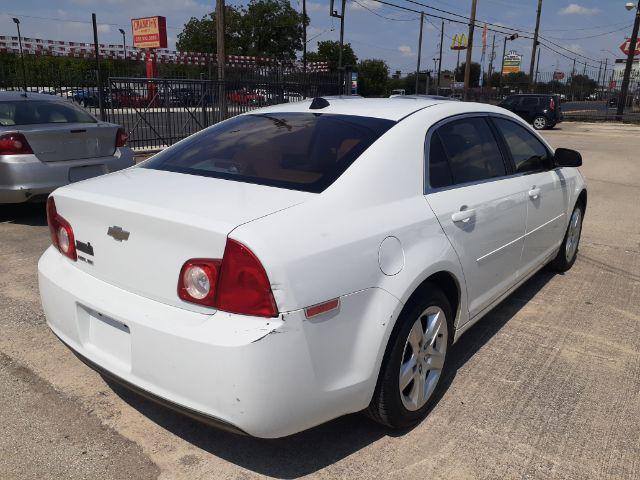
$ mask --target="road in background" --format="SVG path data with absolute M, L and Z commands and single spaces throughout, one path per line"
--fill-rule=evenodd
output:
M 478 479 L 637 479 L 640 475 L 640 210 L 635 207 L 640 197 L 640 128 L 610 124 L 562 123 L 555 130 L 542 132 L 553 145 L 579 149 L 585 158 L 582 170 L 589 184 L 588 206 L 579 255 L 573 269 L 561 276 L 542 270 L 464 335 L 450 352 L 451 373 L 444 378 L 446 389 L 427 419 L 410 431 L 391 433 L 360 415 L 350 415 L 286 439 L 264 441 L 221 432 L 169 411 L 107 382 L 80 362 L 47 330 L 39 302 L 36 275 L 37 258 L 50 243 L 43 207 L 0 208 L 0 412 L 0 469 L 3 478 L 117 478 L 126 467 L 131 478 L 198 479 L 254 478 L 263 475 L 287 479 L 307 475 L 313 478 Z

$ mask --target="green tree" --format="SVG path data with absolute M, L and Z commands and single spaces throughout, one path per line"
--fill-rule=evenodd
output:
M 302 50 L 303 20 L 308 24 L 309 20 L 292 8 L 288 0 L 251 0 L 247 8 L 242 10 L 241 31 L 241 42 L 249 55 L 263 55 L 283 60 L 295 60 L 297 51 Z
M 568 87 L 571 91 L 572 95 L 580 99 L 585 99 L 597 89 L 597 82 L 589 77 L 588 75 L 575 74 L 568 82 Z
M 317 52 L 307 52 L 307 61 L 311 62 L 318 61 L 325 61 L 329 63 L 329 68 L 332 70 L 336 70 L 338 66 L 339 52 L 339 42 L 335 41 L 319 41 L 318 44 Z M 350 44 L 348 43 L 343 45 L 343 66 L 354 66 L 357 64 L 358 60 Z
M 359 89 L 359 93 L 364 96 L 381 96 L 387 93 L 389 74 L 389 69 L 387 65 L 383 60 L 373 59 L 367 59 L 359 62 L 357 67 L 358 73 Z
M 481 68 L 480 64 L 472 61 L 470 71 L 470 87 L 479 87 L 479 82 Z M 464 81 L 464 74 L 466 66 L 466 62 L 462 62 L 455 70 L 455 78 L 459 81 Z
M 200 19 L 193 17 L 184 25 L 183 29 L 177 36 L 176 48 L 180 51 L 207 53 L 215 53 L 217 48 L 216 25 L 216 18 L 215 11 L 204 16 Z M 242 35 L 242 12 L 231 6 L 225 6 L 225 47 L 227 54 L 244 54 L 245 52 L 241 41 Z

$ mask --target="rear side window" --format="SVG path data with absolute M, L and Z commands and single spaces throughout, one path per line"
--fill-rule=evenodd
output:
M 321 192 L 336 180 L 360 155 L 395 123 L 390 120 L 356 116 L 310 113 L 271 113 L 239 116 L 204 130 L 165 150 L 146 162 L 142 167 L 279 187 L 312 192 Z
M 517 105 L 521 99 L 521 97 L 509 97 L 503 101 L 502 104 L 503 107 L 513 107 Z
M 489 126 L 484 118 L 467 118 L 444 124 L 435 131 L 442 143 L 443 150 L 448 159 L 449 166 L 454 184 L 485 180 L 506 175 L 506 168 L 495 138 Z
M 539 104 L 539 100 L 541 100 L 537 97 L 523 97 L 522 102 L 522 106 L 525 107 L 531 107 L 538 106 Z
M 66 102 L 56 101 L 18 100 L 16 101 L 4 101 L 0 102 L 0 125 L 5 126 L 39 124 L 54 123 L 96 123 L 96 119 L 80 108 Z
M 499 118 L 492 119 L 503 136 L 508 147 L 515 165 L 515 171 L 519 173 L 533 171 L 545 170 L 549 162 L 549 153 L 544 145 L 533 135 L 523 127 L 511 121 Z

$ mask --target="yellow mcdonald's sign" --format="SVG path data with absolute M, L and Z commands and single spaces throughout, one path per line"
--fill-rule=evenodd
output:
M 451 49 L 454 50 L 464 50 L 466 49 L 468 44 L 467 37 L 464 33 L 460 34 L 455 34 L 452 40 Z

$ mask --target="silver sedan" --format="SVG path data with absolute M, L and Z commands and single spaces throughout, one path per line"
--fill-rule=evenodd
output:
M 14 92 L 0 92 L 0 204 L 42 200 L 57 187 L 126 168 L 134 165 L 133 151 L 126 145 L 127 133 L 118 125 L 100 121 L 84 110 L 63 98 L 43 94 Z

